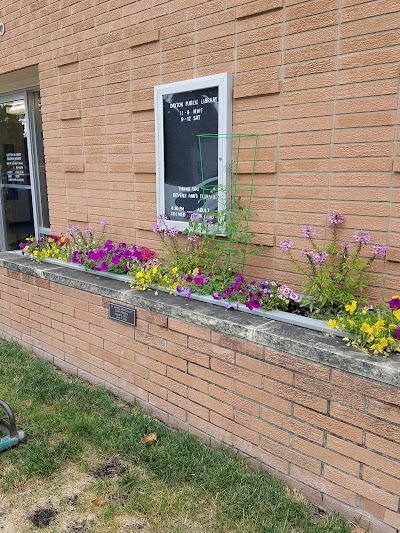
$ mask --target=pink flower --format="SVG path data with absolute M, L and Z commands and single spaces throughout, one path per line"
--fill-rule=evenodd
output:
M 316 233 L 316 230 L 310 225 L 308 225 L 302 228 L 303 237 L 311 239 Z
M 330 224 L 335 224 L 335 225 L 343 223 L 344 219 L 344 215 L 341 213 L 338 213 L 334 214 L 330 214 L 328 219 Z
M 374 245 L 373 250 L 373 254 L 377 256 L 384 257 L 386 256 L 387 247 L 384 245 Z
M 356 231 L 354 235 L 354 239 L 361 244 L 368 244 L 370 240 L 370 232 Z
M 280 242 L 280 246 L 281 250 L 286 251 L 287 251 L 292 247 L 292 243 L 291 239 L 285 239 L 287 240 L 283 240 Z

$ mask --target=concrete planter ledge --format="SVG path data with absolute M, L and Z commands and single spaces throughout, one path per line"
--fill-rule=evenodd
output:
M 28 258 L 12 252 L 0 253 L 0 267 L 17 272 L 84 291 L 121 303 L 180 320 L 186 323 L 206 327 L 216 332 L 252 342 L 311 361 L 328 365 L 337 369 L 400 388 L 400 355 L 394 354 L 387 358 L 366 355 L 346 345 L 340 338 L 273 320 L 232 310 L 228 310 L 198 301 L 175 297 L 161 292 L 157 295 L 152 291 L 139 292 L 131 289 L 122 281 L 105 277 L 92 272 L 84 272 L 67 267 L 46 263 L 36 263 Z

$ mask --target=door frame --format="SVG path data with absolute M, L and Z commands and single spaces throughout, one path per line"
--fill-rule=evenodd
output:
M 33 133 L 34 128 L 33 119 L 33 111 L 30 104 L 29 92 L 35 91 L 39 91 L 39 87 L 33 87 L 28 89 L 0 94 L 0 104 L 12 99 L 16 100 L 20 99 L 24 100 L 25 110 L 27 147 L 30 177 L 30 186 L 32 203 L 33 217 L 33 222 L 35 234 L 35 238 L 37 239 L 41 230 L 39 218 L 38 200 L 37 191 L 38 182 L 37 167 L 36 144 Z M 5 212 L 3 195 L 1 190 L 0 199 L 0 251 L 7 251 L 7 242 L 5 226 Z M 3 182 L 0 186 L 3 190 Z

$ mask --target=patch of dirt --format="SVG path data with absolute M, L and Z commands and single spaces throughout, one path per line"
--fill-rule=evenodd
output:
M 78 494 L 74 494 L 74 495 L 67 497 L 66 501 L 67 505 L 73 506 L 74 507 L 77 505 L 79 498 L 80 495 Z
M 97 479 L 102 478 L 112 478 L 118 476 L 122 474 L 126 471 L 126 467 L 117 460 L 113 460 L 115 461 L 110 461 L 90 471 L 91 475 Z
M 67 532 L 70 533 L 90 533 L 91 529 L 95 524 L 96 523 L 94 519 L 88 520 L 82 519 L 78 519 L 72 523 L 67 526 Z
M 53 522 L 55 517 L 60 513 L 50 505 L 50 506 L 38 508 L 34 511 L 28 516 L 29 521 L 37 528 L 42 528 L 47 527 Z

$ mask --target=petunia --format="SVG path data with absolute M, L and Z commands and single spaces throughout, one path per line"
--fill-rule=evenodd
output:
M 391 309 L 400 309 L 400 296 L 396 295 L 395 296 L 394 295 L 390 301 L 389 300 L 389 305 Z

